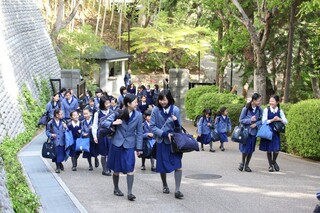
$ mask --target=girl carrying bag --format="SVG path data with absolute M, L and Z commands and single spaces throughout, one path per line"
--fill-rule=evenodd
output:
M 181 126 L 182 133 L 173 133 L 173 135 L 171 139 L 171 152 L 174 153 L 181 153 L 195 151 L 199 151 L 199 146 L 197 142 L 193 137 L 192 135 L 191 135 Z

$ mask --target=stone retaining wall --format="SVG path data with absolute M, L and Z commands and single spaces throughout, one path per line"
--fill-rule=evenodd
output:
M 60 78 L 60 68 L 53 48 L 51 42 L 50 37 L 46 29 L 42 15 L 37 5 L 36 0 L 8 0 L 0 2 L 0 143 L 6 135 L 10 137 L 14 137 L 25 130 L 20 109 L 18 97 L 21 93 L 22 87 L 24 83 L 32 93 L 33 97 L 37 99 L 39 92 L 36 86 L 35 80 L 54 78 Z
M 3 162 L 1 156 L 0 159 L 0 212 L 3 213 L 10 213 L 14 212 L 12 208 L 12 205 L 9 196 L 8 192 L 5 185 L 6 180 L 6 176 L 5 174 Z

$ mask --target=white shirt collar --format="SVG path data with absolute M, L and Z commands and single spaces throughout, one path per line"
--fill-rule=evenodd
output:
M 129 113 L 129 119 L 132 115 L 133 111 Z
M 278 111 L 278 107 L 274 108 L 270 107 L 270 111 L 273 113 L 276 113 Z
M 169 106 L 167 109 L 163 108 L 164 113 L 167 114 L 168 114 L 170 110 Z
M 224 115 L 222 115 L 223 119 L 225 119 L 227 117 Z
M 80 121 L 74 122 L 75 121 L 71 121 L 73 127 L 80 126 Z

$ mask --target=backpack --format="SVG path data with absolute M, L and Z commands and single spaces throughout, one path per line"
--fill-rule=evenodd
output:
M 197 115 L 194 120 L 194 124 L 193 122 L 194 127 L 198 127 L 198 123 L 200 119 L 202 116 L 203 115 Z

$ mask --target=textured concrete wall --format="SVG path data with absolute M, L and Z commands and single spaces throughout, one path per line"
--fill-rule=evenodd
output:
M 63 87 L 67 89 L 72 89 L 74 94 L 77 95 L 77 86 L 80 82 L 80 70 L 78 69 L 63 69 L 65 70 L 61 70 L 61 87 Z
M 13 213 L 12 205 L 10 200 L 8 192 L 5 185 L 6 177 L 5 173 L 4 168 L 3 162 L 1 156 L 0 159 L 0 212 L 3 213 Z
M 185 116 L 185 97 L 189 87 L 189 70 L 187 69 L 170 69 L 169 72 L 169 88 L 175 100 L 175 105 L 176 105 L 180 108 L 181 112 L 181 117 L 184 118 Z
M 10 137 L 14 137 L 19 133 L 24 131 L 23 122 L 18 102 L 18 98 L 24 83 L 30 90 L 34 98 L 38 97 L 39 92 L 36 87 L 35 80 L 54 78 L 60 78 L 60 68 L 40 11 L 35 0 L 1 0 L 0 3 L 0 143 L 7 134 Z

